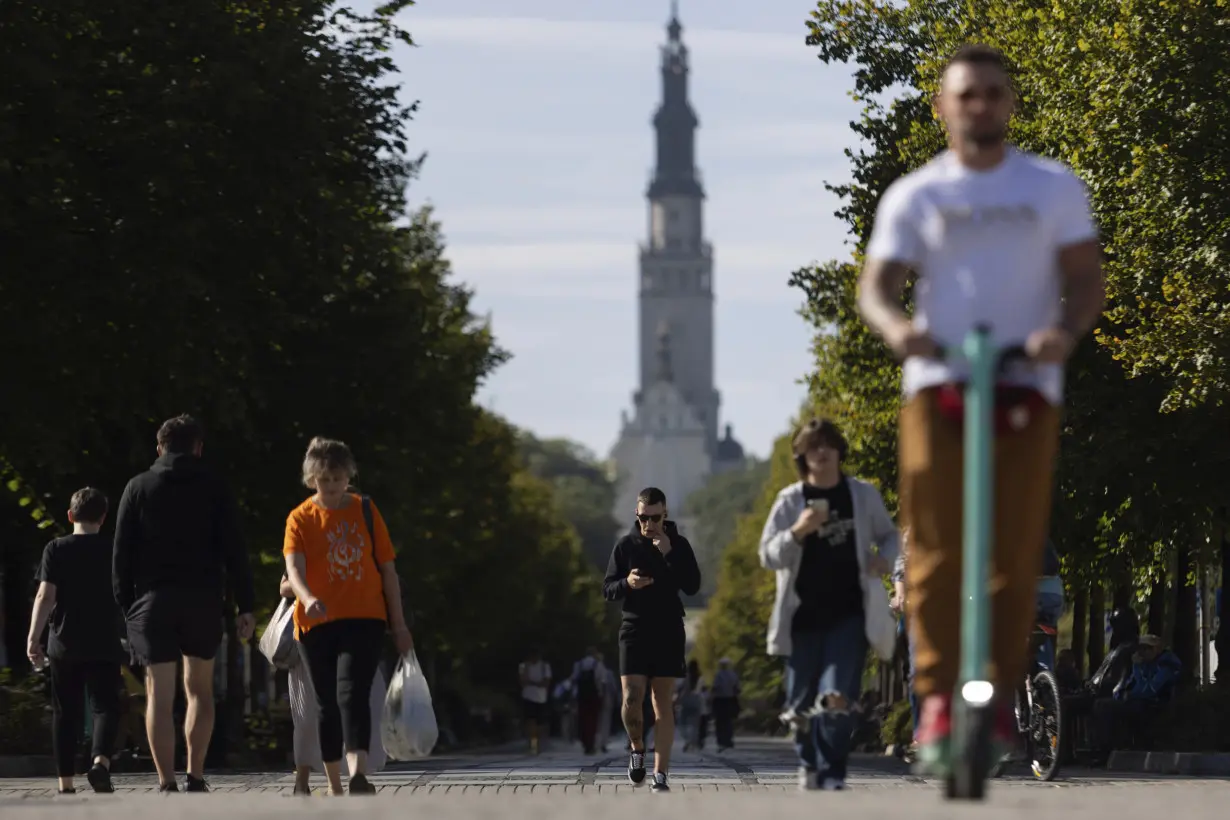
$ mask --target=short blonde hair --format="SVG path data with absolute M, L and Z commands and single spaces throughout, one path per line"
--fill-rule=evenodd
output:
M 302 481 L 309 488 L 314 490 L 316 479 L 324 473 L 336 470 L 345 471 L 350 479 L 357 475 L 357 465 L 350 449 L 344 442 L 318 437 L 313 438 L 309 443 L 302 468 Z

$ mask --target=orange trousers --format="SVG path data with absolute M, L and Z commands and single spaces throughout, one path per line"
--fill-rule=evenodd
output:
M 907 615 L 915 650 L 914 691 L 920 696 L 953 692 L 957 684 L 960 658 L 964 452 L 962 426 L 939 413 L 934 390 L 923 390 L 907 402 L 901 411 L 899 433 L 901 524 L 909 528 L 910 540 L 906 572 Z M 990 580 L 991 608 L 991 680 L 1001 692 L 1015 687 L 1024 674 L 1029 640 L 1035 616 L 1037 579 L 1041 570 L 1052 502 L 1052 472 L 1058 445 L 1060 409 L 1048 404 L 1034 410 L 1028 424 L 1021 430 L 997 437 L 993 446 L 995 483 Z

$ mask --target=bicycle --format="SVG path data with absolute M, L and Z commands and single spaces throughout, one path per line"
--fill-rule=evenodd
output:
M 1038 623 L 1031 637 L 1031 664 L 1015 694 L 1014 711 L 1018 735 L 1025 740 L 1025 757 L 1035 778 L 1043 782 L 1053 781 L 1059 771 L 1063 737 L 1062 698 L 1057 680 L 1052 671 L 1039 657 L 1039 650 L 1044 642 L 1054 642 L 1057 638 L 1057 629 L 1050 625 Z M 1002 776 L 1007 763 L 1017 760 L 1009 755 L 999 761 L 992 769 L 992 778 Z
M 995 690 L 987 672 L 990 656 L 990 604 L 988 591 L 994 495 L 993 447 L 995 380 L 1010 362 L 1029 358 L 1023 346 L 1009 346 L 996 351 L 989 326 L 980 323 L 967 334 L 961 350 L 972 371 L 964 389 L 963 429 L 964 439 L 963 526 L 962 540 L 963 558 L 959 684 L 953 698 L 952 767 L 944 785 L 947 799 L 984 800 L 987 780 L 997 762 L 992 760 L 992 734 L 995 721 Z M 946 359 L 949 353 L 941 347 L 939 356 Z

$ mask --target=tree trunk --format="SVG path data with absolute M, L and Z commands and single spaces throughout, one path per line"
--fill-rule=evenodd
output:
M 1163 571 L 1151 586 L 1148 604 L 1148 613 L 1146 623 L 1146 628 L 1142 632 L 1159 636 L 1164 634 L 1166 607 L 1166 575 Z
M 1071 644 L 1078 674 L 1083 678 L 1085 673 L 1086 663 L 1087 638 L 1089 599 L 1089 590 L 1083 587 L 1077 591 L 1073 606 L 1072 636 Z
M 1087 647 L 1090 670 L 1096 670 L 1104 660 L 1105 654 L 1105 592 L 1102 583 L 1097 583 L 1092 586 L 1089 595 L 1089 604 L 1088 619 L 1089 633 L 1087 637 Z
M 1224 676 L 1221 671 L 1221 658 L 1230 659 L 1230 630 L 1225 629 L 1219 602 L 1217 602 L 1215 612 L 1218 622 L 1214 644 L 1218 658 L 1218 662 L 1215 672 L 1215 679 L 1219 685 L 1230 686 L 1230 667 Z M 1220 594 L 1226 578 L 1230 578 L 1230 534 L 1227 527 L 1223 527 L 1219 546 L 1221 571 L 1214 583 L 1216 597 Z M 1223 509 L 1222 514 L 1224 521 L 1226 513 Z
M 1174 580 L 1175 612 L 1172 643 L 1173 650 L 1181 662 L 1180 682 L 1191 682 L 1200 663 L 1197 630 L 1197 602 L 1196 587 L 1192 580 L 1192 549 L 1185 543 L 1180 542 L 1177 547 Z

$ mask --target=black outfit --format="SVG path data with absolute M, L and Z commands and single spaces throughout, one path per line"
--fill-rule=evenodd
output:
M 686 644 L 684 621 L 684 607 L 679 594 L 695 595 L 700 588 L 701 575 L 692 546 L 671 521 L 665 521 L 664 530 L 671 543 L 670 552 L 664 557 L 650 540 L 642 536 L 638 524 L 614 546 L 604 582 L 604 596 L 609 601 L 622 601 L 622 621 L 619 633 L 620 670 L 622 675 L 677 678 L 686 676 Z M 633 568 L 654 580 L 653 584 L 639 590 L 628 587 L 627 577 Z
M 347 618 L 313 626 L 298 637 L 307 663 L 307 669 L 316 692 L 319 711 L 319 737 L 323 763 L 331 763 L 341 760 L 344 745 L 350 752 L 369 751 L 372 733 L 370 699 L 371 688 L 379 662 L 386 626 L 385 621 L 378 619 L 351 619 Z
M 159 457 L 150 470 L 132 479 L 125 489 L 117 512 L 112 574 L 115 599 L 127 616 L 130 645 L 134 660 L 144 665 L 176 661 L 182 655 L 212 660 L 221 644 L 223 628 L 224 576 L 230 585 L 240 612 L 251 613 L 254 606 L 253 578 L 240 532 L 237 505 L 222 481 L 206 468 L 200 458 L 189 454 L 169 454 Z
M 826 499 L 829 506 L 829 519 L 822 533 L 811 533 L 806 537 L 795 585 L 800 601 L 792 622 L 792 629 L 797 632 L 826 630 L 851 617 L 865 614 L 855 535 L 852 496 L 848 480 L 844 477 L 832 488 L 819 488 L 805 483 L 803 487 L 804 500 Z
M 93 714 L 92 757 L 111 757 L 118 730 L 121 707 L 122 621 L 107 581 L 111 560 L 110 541 L 97 534 L 80 534 L 54 540 L 45 547 L 36 579 L 55 586 L 56 603 L 50 617 L 48 647 L 53 713 L 53 744 L 59 776 L 75 775 L 75 759 L 78 742 L 83 733 L 87 692 Z

